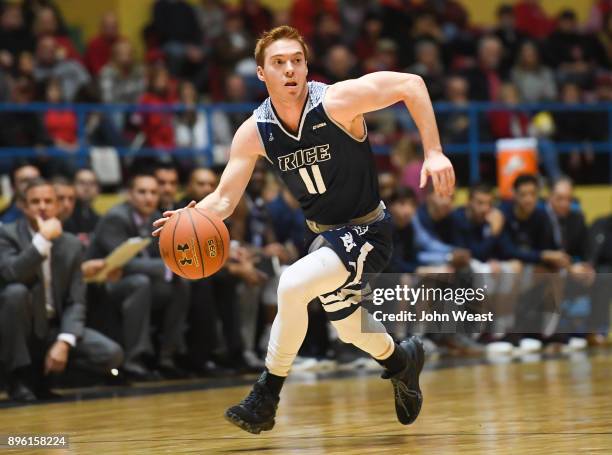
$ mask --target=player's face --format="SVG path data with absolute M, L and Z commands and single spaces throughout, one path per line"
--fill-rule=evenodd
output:
M 493 198 L 490 194 L 479 192 L 475 192 L 472 196 L 469 202 L 470 210 L 473 218 L 476 222 L 480 223 L 484 222 L 486 216 L 490 211 L 492 207 Z
M 289 39 L 281 39 L 274 42 L 266 48 L 265 52 L 264 67 L 259 66 L 257 69 L 258 78 L 265 82 L 268 92 L 272 95 L 286 99 L 298 98 L 303 92 L 306 86 L 306 78 L 308 71 L 302 47 L 298 41 Z
M 132 187 L 129 192 L 129 200 L 133 208 L 143 217 L 148 217 L 157 209 L 159 201 L 159 189 L 157 181 L 154 177 L 146 176 L 142 176 L 135 179 Z
M 39 217 L 46 220 L 57 216 L 59 209 L 56 193 L 52 185 L 41 185 L 30 189 L 26 195 L 26 202 L 24 210 L 26 216 L 30 221 L 34 226 L 36 218 Z
M 535 209 L 537 202 L 538 195 L 538 191 L 537 186 L 531 183 L 527 183 L 520 186 L 515 192 L 515 201 L 517 205 L 524 213 L 531 214 Z

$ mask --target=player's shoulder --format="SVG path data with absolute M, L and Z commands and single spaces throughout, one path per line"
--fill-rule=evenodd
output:
M 268 96 L 253 112 L 252 119 L 258 123 L 275 123 L 275 117 L 272 108 L 271 102 Z
M 256 115 L 254 114 L 241 124 L 234 135 L 233 146 L 241 150 L 247 151 L 252 151 L 258 154 L 263 154 L 263 147 L 256 122 Z
M 327 90 L 330 86 L 324 83 L 316 81 L 309 81 L 308 84 L 309 98 L 309 102 L 312 107 L 315 107 L 322 103 Z
M 257 133 L 256 118 L 254 114 L 248 118 L 240 125 L 236 131 L 235 135 L 235 139 L 240 139 L 238 140 L 247 139 L 251 139 L 256 136 Z

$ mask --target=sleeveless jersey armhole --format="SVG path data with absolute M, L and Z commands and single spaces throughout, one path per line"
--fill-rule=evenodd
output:
M 367 124 L 363 115 L 362 116 L 364 131 L 363 137 L 359 138 L 354 135 L 332 117 L 327 110 L 324 101 L 326 91 L 329 86 L 326 86 L 324 94 L 321 97 L 321 105 L 323 110 L 330 121 L 347 135 L 352 139 L 357 142 L 363 143 L 367 140 L 368 136 Z
M 264 142 L 264 138 L 262 136 L 259 124 L 257 120 L 257 115 L 259 114 L 261 107 L 260 107 L 256 109 L 255 109 L 253 113 L 254 122 L 257 133 L 257 136 L 259 140 L 261 146 L 264 152 L 262 156 L 265 157 L 268 162 L 273 165 L 273 161 L 269 158 Z
M 273 162 L 268 156 L 261 134 L 261 132 L 257 124 L 258 123 L 255 123 L 256 131 L 257 129 L 257 134 L 259 141 L 264 153 L 260 156 L 263 156 L 269 163 L 273 165 L 274 164 Z

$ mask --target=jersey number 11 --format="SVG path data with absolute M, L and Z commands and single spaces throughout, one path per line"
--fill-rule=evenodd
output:
M 323 180 L 320 170 L 319 166 L 315 164 L 311 166 L 299 168 L 299 173 L 307 189 L 310 194 L 322 194 L 326 192 L 326 187 Z M 310 169 L 314 178 L 314 184 L 312 179 L 309 174 L 308 169 Z

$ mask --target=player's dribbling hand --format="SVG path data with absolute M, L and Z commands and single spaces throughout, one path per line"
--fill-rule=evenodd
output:
M 421 172 L 420 181 L 420 188 L 424 188 L 427 182 L 427 177 L 431 176 L 432 181 L 436 194 L 443 196 L 450 196 L 454 193 L 455 180 L 455 176 L 453 167 L 449 159 L 441 152 L 431 152 L 424 161 Z
M 172 216 L 179 211 L 185 208 L 194 208 L 197 202 L 192 200 L 187 206 L 182 209 L 175 210 L 171 211 L 167 211 L 162 214 L 163 217 L 153 222 L 153 225 L 156 229 L 152 232 L 152 236 L 157 237 L 159 236 L 164 226 L 168 220 Z

